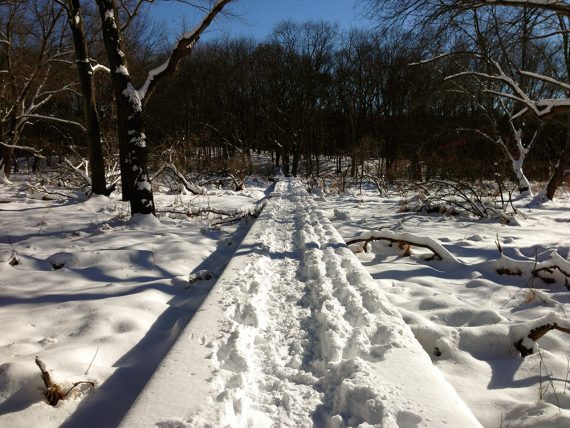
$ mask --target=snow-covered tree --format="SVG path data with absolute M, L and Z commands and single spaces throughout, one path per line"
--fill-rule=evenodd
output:
M 51 114 L 47 107 L 54 98 L 66 92 L 73 92 L 73 86 L 63 74 L 60 65 L 66 63 L 68 55 L 62 33 L 63 17 L 62 11 L 54 7 L 54 2 L 50 0 L 33 0 L 28 2 L 10 2 L 0 3 L 0 100 L 0 144 L 1 148 L 0 169 L 0 183 L 6 182 L 10 176 L 14 150 L 22 149 L 38 153 L 34 148 L 21 146 L 21 140 L 24 129 L 31 124 L 41 121 L 73 127 L 85 131 L 84 127 L 75 121 Z
M 500 100 L 512 102 L 515 107 L 509 119 L 513 121 L 531 114 L 538 118 L 545 119 L 558 115 L 564 115 L 570 129 L 570 53 L 570 2 L 554 0 L 479 0 L 475 1 L 455 0 L 364 0 L 370 13 L 392 22 L 404 23 L 418 33 L 434 26 L 444 32 L 452 31 L 455 27 L 448 24 L 465 15 L 486 8 L 507 8 L 526 11 L 530 9 L 541 12 L 541 33 L 535 38 L 556 40 L 560 47 L 560 69 L 552 75 L 534 72 L 524 68 L 524 61 L 517 71 L 524 81 L 536 81 L 555 89 L 554 96 L 547 98 L 533 96 L 526 85 L 514 80 L 510 74 L 505 72 L 498 61 L 489 58 L 490 69 L 483 71 L 465 71 L 452 77 L 469 74 L 485 81 L 500 83 L 499 89 L 489 88 L 485 91 Z M 570 131 L 547 186 L 545 194 L 547 199 L 553 199 L 557 188 L 562 182 L 569 164 Z M 509 154 L 519 181 L 519 187 L 525 187 L 525 178 L 522 172 L 522 162 L 529 149 L 522 144 L 521 135 L 518 128 L 513 128 L 515 141 L 519 152 L 517 156 Z M 504 141 L 497 142 L 504 145 Z
M 121 23 L 116 0 L 96 0 L 102 24 L 103 39 L 108 59 L 117 113 L 117 124 L 121 163 L 121 171 L 123 198 L 130 200 L 131 214 L 154 214 L 155 210 L 152 189 L 147 170 L 147 141 L 144 129 L 143 109 L 156 84 L 165 77 L 173 74 L 182 58 L 189 53 L 214 18 L 232 0 L 217 0 L 207 14 L 193 30 L 182 34 L 171 50 L 166 61 L 149 72 L 142 86 L 136 87 L 129 71 L 122 33 L 123 27 Z M 141 0 L 136 3 L 135 9 L 144 2 Z

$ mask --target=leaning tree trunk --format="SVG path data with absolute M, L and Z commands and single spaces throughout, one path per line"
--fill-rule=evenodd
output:
M 117 113 L 117 128 L 120 152 L 123 199 L 130 202 L 131 214 L 155 214 L 155 208 L 151 184 L 147 172 L 147 150 L 146 137 L 144 133 L 141 98 L 135 89 L 128 71 L 126 59 L 122 49 L 121 33 L 116 19 L 117 11 L 113 0 L 97 0 L 99 12 L 102 21 L 103 39 L 108 58 Z
M 80 0 L 68 0 L 69 16 L 69 21 L 74 43 L 77 69 L 81 87 L 81 91 L 83 98 L 83 107 L 87 132 L 88 152 L 88 158 L 91 168 L 91 182 L 92 192 L 99 195 L 106 194 L 105 168 L 103 155 L 99 117 L 98 116 L 95 96 L 93 88 L 93 69 L 90 62 L 87 44 L 81 11 Z

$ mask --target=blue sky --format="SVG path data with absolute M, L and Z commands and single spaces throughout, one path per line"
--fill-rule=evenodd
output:
M 338 23 L 344 29 L 355 27 L 367 28 L 371 26 L 369 21 L 361 17 L 361 8 L 357 7 L 355 0 L 235 0 L 234 4 L 229 6 L 229 10 L 239 16 L 235 18 L 222 17 L 217 19 L 203 38 L 208 39 L 224 36 L 251 36 L 262 39 L 270 33 L 274 25 L 283 20 L 305 21 L 310 20 L 324 20 Z M 156 2 L 159 10 L 153 8 L 172 36 L 179 34 L 181 27 L 191 28 L 196 23 L 200 16 L 196 10 L 186 5 L 177 5 L 172 2 Z

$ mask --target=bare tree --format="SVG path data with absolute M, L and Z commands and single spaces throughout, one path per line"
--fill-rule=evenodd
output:
M 0 39 L 2 62 L 0 73 L 0 144 L 2 148 L 2 157 L 0 161 L 0 182 L 6 181 L 10 175 L 14 149 L 23 149 L 37 153 L 41 151 L 19 144 L 25 127 L 39 121 L 46 121 L 76 128 L 85 131 L 84 127 L 78 122 L 49 114 L 45 109 L 55 97 L 67 92 L 74 92 L 73 84 L 62 78 L 58 65 L 67 63 L 68 53 L 64 40 L 62 24 L 62 11 L 55 8 L 52 0 L 34 0 L 27 2 L 8 2 L 0 5 L 2 12 Z
M 123 28 L 119 18 L 118 4 L 117 0 L 96 0 L 102 24 L 103 39 L 108 59 L 117 113 L 117 123 L 119 144 L 121 156 L 121 170 L 123 199 L 129 199 L 132 214 L 154 214 L 155 208 L 152 189 L 147 170 L 147 140 L 144 131 L 143 109 L 149 97 L 159 81 L 175 72 L 182 58 L 189 54 L 203 32 L 207 28 L 214 18 L 232 0 L 217 0 L 194 30 L 183 34 L 171 50 L 168 59 L 159 66 L 149 72 L 143 84 L 137 90 L 131 76 L 124 51 Z M 143 0 L 137 2 L 135 8 L 139 7 Z
M 78 74 L 83 102 L 83 107 L 88 146 L 88 157 L 91 175 L 90 179 L 92 193 L 97 194 L 107 194 L 104 163 L 101 132 L 94 87 L 94 74 L 97 69 L 102 69 L 101 65 L 94 66 L 90 55 L 84 25 L 81 5 L 79 0 L 55 0 L 66 12 L 72 35 L 76 60 L 75 64 Z
M 564 67 L 562 78 L 517 68 L 523 79 L 518 82 L 505 72 L 497 60 L 489 60 L 492 69 L 485 71 L 465 71 L 459 74 L 469 74 L 481 79 L 502 84 L 498 89 L 485 89 L 502 101 L 514 102 L 517 107 L 509 119 L 513 120 L 531 114 L 538 118 L 545 119 L 562 114 L 566 119 L 568 136 L 547 186 L 545 195 L 547 199 L 553 199 L 557 188 L 562 182 L 569 164 L 570 142 L 570 104 L 568 97 L 570 90 L 569 78 L 570 74 L 570 47 L 568 31 L 570 27 L 570 3 L 565 1 L 519 0 L 482 0 L 476 1 L 454 0 L 429 0 L 425 1 L 413 0 L 365 0 L 369 12 L 390 23 L 405 23 L 416 32 L 421 32 L 432 25 L 441 29 L 453 27 L 446 24 L 454 22 L 465 14 L 484 8 L 504 7 L 522 9 L 525 17 L 529 7 L 543 12 L 540 38 L 559 38 Z M 534 97 L 527 83 L 532 80 L 557 88 L 556 96 L 550 98 Z M 523 49 L 521 67 L 526 67 L 525 50 L 530 35 L 523 30 Z M 526 148 L 519 145 L 519 149 L 523 155 Z

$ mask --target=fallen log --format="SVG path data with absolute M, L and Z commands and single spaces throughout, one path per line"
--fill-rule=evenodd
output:
M 518 340 L 514 342 L 514 346 L 520 353 L 522 358 L 533 354 L 535 349 L 535 345 L 537 341 L 549 332 L 555 330 L 570 334 L 570 328 L 561 326 L 561 322 L 555 317 L 546 317 L 556 319 L 556 321 L 552 320 L 548 322 L 539 321 L 537 327 L 529 327 L 530 331 Z M 517 326 L 519 331 L 522 326 Z
M 381 240 L 400 245 L 405 251 L 405 255 L 409 255 L 409 250 L 405 247 L 414 247 L 425 248 L 429 250 L 433 253 L 432 257 L 425 260 L 431 260 L 435 259 L 457 262 L 459 261 L 446 249 L 439 243 L 431 238 L 418 236 L 405 232 L 399 233 L 387 230 L 381 230 L 376 232 L 370 232 L 359 238 L 351 240 L 346 242 L 347 246 L 359 243 L 364 243 L 363 248 L 364 252 L 368 251 L 368 244 L 373 241 L 381 241 Z

